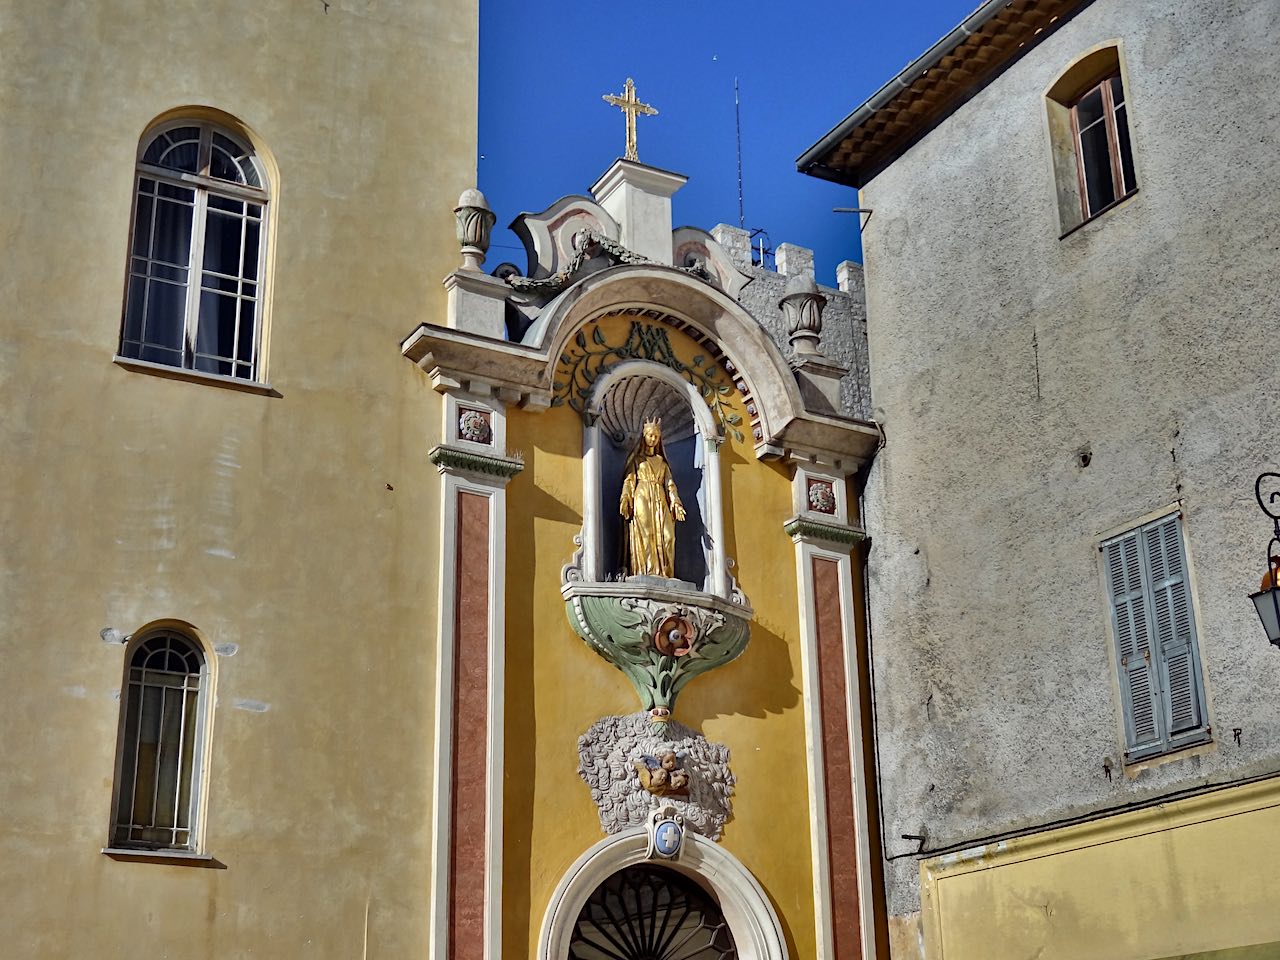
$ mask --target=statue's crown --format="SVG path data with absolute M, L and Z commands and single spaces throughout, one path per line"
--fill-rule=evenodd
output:
M 661 417 L 652 418 L 646 417 L 643 423 L 644 427 L 654 426 L 655 427 L 661 428 L 662 421 Z

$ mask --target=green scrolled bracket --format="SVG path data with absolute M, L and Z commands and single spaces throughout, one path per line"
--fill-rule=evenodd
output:
M 655 577 L 611 582 L 566 582 L 563 589 L 568 617 L 574 630 L 594 651 L 622 671 L 635 688 L 643 707 L 657 723 L 669 719 L 680 691 L 692 678 L 733 660 L 743 652 L 749 640 L 752 611 L 747 605 L 676 586 L 680 581 L 662 581 Z

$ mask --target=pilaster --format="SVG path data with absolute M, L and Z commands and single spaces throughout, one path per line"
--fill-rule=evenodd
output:
M 439 602 L 436 729 L 430 956 L 452 960 L 499 960 L 501 953 L 501 897 L 505 638 L 504 617 L 506 483 L 524 467 L 519 458 L 506 455 L 506 407 L 495 397 L 449 391 L 445 393 L 443 442 L 428 455 L 443 477 L 441 511 L 441 577 Z
M 847 476 L 812 465 L 798 466 L 792 483 L 796 514 L 783 526 L 795 545 L 802 651 L 802 675 L 804 695 L 817 953 L 820 960 L 869 960 L 875 956 L 875 944 L 867 794 L 862 768 L 861 679 L 858 673 L 851 547 L 865 535 L 849 518 Z

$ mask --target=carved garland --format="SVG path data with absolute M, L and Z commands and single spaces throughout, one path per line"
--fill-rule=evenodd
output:
M 741 443 L 745 439 L 740 429 L 743 419 L 728 405 L 737 384 L 724 381 L 725 372 L 715 358 L 700 354 L 693 357 L 691 364 L 686 364 L 675 355 L 665 328 L 633 319 L 626 340 L 621 344 L 610 344 L 598 323 L 585 326 L 576 333 L 573 341 L 560 356 L 553 385 L 553 406 L 566 403 L 582 414 L 592 386 L 598 378 L 620 363 L 635 359 L 655 362 L 674 370 L 694 386 L 711 408 L 713 414 L 725 430 Z

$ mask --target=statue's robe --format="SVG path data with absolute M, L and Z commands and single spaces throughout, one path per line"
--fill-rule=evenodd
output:
M 675 507 L 682 506 L 668 463 L 662 456 L 655 454 L 638 458 L 624 480 L 621 498 L 622 514 L 630 516 L 627 526 L 628 570 L 631 575 L 650 575 L 671 578 L 675 576 Z M 629 502 L 631 510 L 625 509 Z

